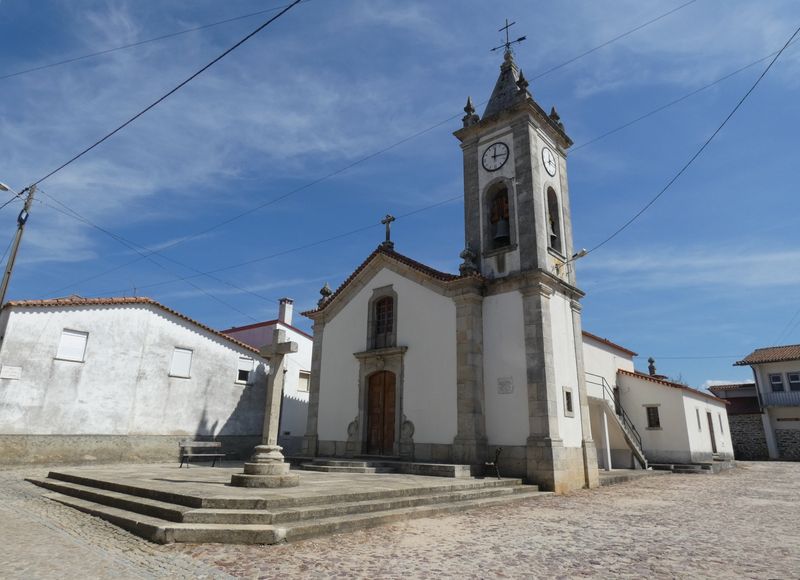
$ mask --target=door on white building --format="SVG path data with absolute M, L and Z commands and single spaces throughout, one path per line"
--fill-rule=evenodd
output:
M 717 453 L 717 447 L 715 438 L 713 418 L 711 413 L 707 411 L 707 417 L 711 442 L 712 449 L 712 453 Z
M 392 455 L 395 436 L 395 374 L 387 371 L 380 371 L 369 376 L 368 399 L 367 407 L 368 411 L 368 435 L 367 448 L 369 454 L 380 455 Z

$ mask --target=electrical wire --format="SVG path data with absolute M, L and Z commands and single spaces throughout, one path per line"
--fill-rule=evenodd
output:
M 345 172 L 380 155 L 392 150 L 401 145 L 430 132 L 460 117 L 458 113 L 416 132 L 340 168 L 303 185 L 245 210 L 211 226 L 184 237 L 153 252 L 160 254 L 236 221 L 254 212 L 265 208 Z M 623 38 L 654 23 L 671 14 L 693 3 L 697 0 L 692 0 L 643 23 L 596 46 L 564 62 L 538 74 L 533 77 L 537 79 L 551 73 Z M 143 258 L 139 257 L 52 291 L 54 293 L 100 278 L 138 262 Z M 477 104 L 481 106 L 487 103 L 488 99 Z M 654 111 L 643 116 L 644 118 L 658 111 Z M 354 233 L 362 230 L 357 228 Z
M 187 29 L 107 49 L 22 70 L 2 75 L 0 75 L 0 81 L 38 71 L 56 67 L 80 61 L 147 44 L 211 28 L 236 21 L 251 18 L 260 15 L 276 11 L 286 7 L 286 5 L 262 10 L 210 23 Z M 307 2 L 312 0 L 301 0 Z
M 587 251 L 582 253 L 582 257 L 592 253 L 604 246 L 625 230 L 652 206 L 663 194 L 667 192 L 670 188 L 704 151 L 713 140 L 721 131 L 759 84 L 781 55 L 800 31 L 799 26 L 772 59 L 768 65 L 717 128 L 706 140 L 702 145 L 656 195 L 632 217 L 610 235 Z M 573 257 L 565 263 L 569 264 L 577 258 Z
M 38 185 L 62 170 L 82 157 L 145 114 L 185 86 L 200 75 L 282 16 L 303 0 L 296 0 L 266 21 L 200 69 L 166 93 L 113 130 L 84 149 L 70 159 L 35 181 L 32 185 Z
M 14 195 L 1 205 L 0 206 L 0 210 L 4 209 L 7 206 L 14 201 L 21 198 L 22 197 L 18 194 L 14 194 Z

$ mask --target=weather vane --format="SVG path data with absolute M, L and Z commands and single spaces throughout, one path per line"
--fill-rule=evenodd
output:
M 502 44 L 490 50 L 493 52 L 502 48 L 505 48 L 505 52 L 510 53 L 511 51 L 511 46 L 514 44 L 519 43 L 525 40 L 527 36 L 522 36 L 514 40 L 510 40 L 509 35 L 509 30 L 516 22 L 509 23 L 508 19 L 505 19 L 505 26 L 500 28 L 498 31 L 501 32 L 505 31 L 506 41 Z

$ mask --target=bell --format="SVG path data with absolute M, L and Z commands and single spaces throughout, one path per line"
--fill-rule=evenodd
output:
M 497 221 L 495 225 L 494 241 L 508 243 L 510 239 L 509 223 L 507 219 L 504 218 Z

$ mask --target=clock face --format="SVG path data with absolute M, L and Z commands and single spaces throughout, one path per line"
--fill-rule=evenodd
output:
M 557 165 L 556 161 L 555 156 L 549 148 L 545 147 L 542 150 L 542 158 L 545 169 L 551 177 L 556 175 Z
M 506 162 L 509 156 L 509 150 L 507 144 L 500 142 L 496 142 L 488 147 L 485 151 L 482 157 L 482 166 L 488 171 L 495 171 L 501 168 Z

